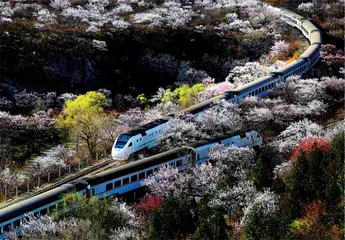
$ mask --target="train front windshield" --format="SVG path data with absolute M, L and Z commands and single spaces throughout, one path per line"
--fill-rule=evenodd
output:
M 115 146 L 115 148 L 121 149 L 124 148 L 124 147 L 128 141 L 131 137 L 131 136 L 124 135 L 120 135 L 117 140 Z

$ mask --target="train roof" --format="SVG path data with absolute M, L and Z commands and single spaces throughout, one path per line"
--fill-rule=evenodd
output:
M 90 177 L 82 178 L 89 183 L 89 185 L 94 186 L 111 180 L 120 177 L 148 168 L 152 166 L 160 164 L 165 162 L 171 160 L 178 158 L 178 157 L 186 155 L 186 152 L 191 152 L 192 150 L 188 148 L 184 147 L 180 147 L 168 151 L 133 162 L 127 164 L 113 169 L 108 170 Z
M 146 131 L 153 128 L 158 126 L 169 121 L 169 119 L 167 118 L 163 119 L 159 119 L 141 126 L 135 129 L 134 129 L 122 134 L 122 135 L 133 136 L 140 134 L 143 136 L 147 135 L 146 134 Z
M 236 88 L 231 92 L 235 92 L 242 93 L 244 91 L 245 91 L 249 90 L 253 88 L 254 90 L 257 87 L 270 82 L 275 79 L 273 78 L 275 77 L 269 75 L 260 78 L 254 81 L 248 83 Z
M 300 58 L 300 59 L 295 60 L 292 62 L 284 66 L 283 67 L 278 69 L 275 73 L 278 73 L 285 74 L 289 72 L 293 69 L 299 66 L 299 65 L 303 65 L 305 63 L 304 59 Z
M 306 20 L 302 22 L 302 25 L 305 29 L 310 30 L 314 30 L 314 29 L 319 31 L 311 21 L 307 20 Z
M 67 193 L 74 189 L 78 192 L 86 188 L 86 183 L 81 181 L 76 181 L 74 182 L 68 183 L 33 197 L 23 201 L 14 204 L 10 206 L 0 210 L 0 219 L 1 223 L 5 222 L 19 216 L 23 215 L 24 213 L 28 213 L 36 209 L 60 199 L 62 194 Z
M 194 105 L 190 107 L 180 111 L 180 113 L 186 113 L 195 114 L 203 110 L 211 105 L 213 105 L 214 101 L 222 99 L 223 99 L 226 97 L 222 94 L 215 97 L 209 99 L 200 103 Z
M 305 18 L 303 17 L 302 16 L 291 11 L 287 9 L 281 9 L 282 12 L 286 15 L 295 19 L 300 20 Z
M 316 44 L 314 43 L 321 44 L 322 42 L 322 36 L 320 32 L 319 31 L 315 31 L 311 33 L 311 44 Z
M 189 145 L 191 147 L 195 148 L 209 144 L 216 143 L 218 143 L 225 139 L 239 135 L 241 136 L 239 137 L 245 137 L 245 135 L 246 131 L 242 131 L 238 130 L 240 131 L 234 131 L 227 133 L 223 135 L 219 135 L 209 138 L 204 139 L 197 142 Z
M 315 44 L 310 46 L 300 55 L 300 58 L 306 57 L 304 58 L 310 58 L 314 53 L 318 51 L 319 45 Z

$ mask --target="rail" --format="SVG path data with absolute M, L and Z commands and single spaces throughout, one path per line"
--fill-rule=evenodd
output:
M 59 181 L 41 189 L 37 191 L 27 193 L 22 197 L 13 200 L 0 206 L 0 210 L 5 208 L 14 204 L 25 200 L 43 193 L 60 186 L 64 184 L 77 179 L 83 176 L 91 173 L 98 170 L 103 167 L 105 167 L 111 163 L 115 162 L 109 158 L 108 160 L 84 170 L 82 170 L 79 172 L 71 176 L 69 176 Z

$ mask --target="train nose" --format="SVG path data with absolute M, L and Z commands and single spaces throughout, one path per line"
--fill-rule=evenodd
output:
M 112 152 L 111 156 L 112 154 L 112 159 L 115 160 L 125 160 L 125 157 L 123 151 L 122 151 L 119 149 L 114 148 L 113 147 Z

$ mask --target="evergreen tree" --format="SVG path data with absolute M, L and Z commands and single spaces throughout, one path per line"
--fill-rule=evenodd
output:
M 273 178 L 273 170 L 271 162 L 268 158 L 264 158 L 261 154 L 256 163 L 253 167 L 251 171 L 251 179 L 254 183 L 257 188 L 257 189 L 261 190 L 265 188 L 268 188 L 272 186 Z
M 268 240 L 280 239 L 280 224 L 279 220 L 276 215 L 271 215 L 267 216 L 262 212 L 258 206 L 254 206 L 252 210 L 250 212 L 248 216 L 248 221 L 247 219 L 246 223 L 243 228 L 246 238 L 246 239 L 251 240 L 263 239 Z
M 194 240 L 211 240 L 226 239 L 226 225 L 225 221 L 224 216 L 220 211 L 212 208 L 207 205 L 208 204 L 199 203 L 197 209 L 196 214 L 198 219 L 196 225 L 197 223 L 197 228 L 192 238 Z
M 183 201 L 178 201 L 171 197 L 162 202 L 158 209 L 153 212 L 147 224 L 147 229 L 146 233 L 147 239 L 155 240 L 168 239 L 178 239 L 187 234 L 192 232 L 193 224 L 193 220 L 191 212 L 189 207 L 187 203 Z

